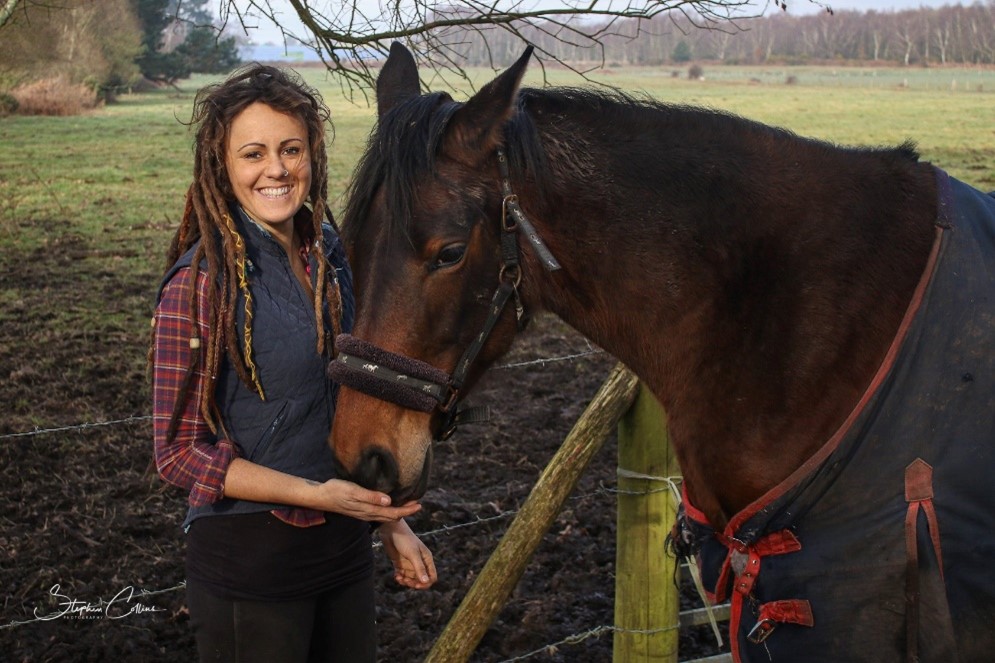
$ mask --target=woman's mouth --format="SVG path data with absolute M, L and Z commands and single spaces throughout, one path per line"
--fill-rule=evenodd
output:
M 261 195 L 268 198 L 276 198 L 284 196 L 290 192 L 291 188 L 290 186 L 283 186 L 281 187 L 276 187 L 257 189 L 257 192 Z

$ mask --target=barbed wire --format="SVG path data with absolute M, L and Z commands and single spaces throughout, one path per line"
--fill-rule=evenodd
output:
M 94 428 L 152 420 L 152 415 L 141 415 L 106 421 L 80 423 L 50 428 L 36 428 L 30 431 L 0 434 L 0 441 L 11 439 L 37 436 L 55 433 L 78 431 Z M 589 344 L 590 350 L 563 356 L 544 358 L 496 366 L 491 370 L 503 370 L 529 367 L 534 366 L 544 366 L 548 363 L 554 363 L 579 359 L 590 356 L 604 354 L 603 350 L 594 348 Z
M 578 644 L 591 637 L 599 637 L 606 633 L 622 633 L 646 635 L 654 635 L 679 630 L 679 625 L 674 625 L 653 629 L 630 629 L 609 625 L 603 625 L 592 628 L 585 632 L 570 635 L 559 641 L 545 645 L 540 648 L 512 658 L 503 660 L 498 663 L 512 663 L 525 660 L 540 654 L 554 652 L 558 646 Z
M 543 366 L 547 363 L 554 363 L 564 361 L 573 360 L 590 356 L 606 354 L 604 350 L 592 348 L 591 350 L 580 353 L 551 358 L 543 358 L 515 363 L 496 366 L 491 370 L 500 370 L 525 367 L 534 366 Z
M 40 435 L 61 432 L 74 431 L 133 422 L 152 420 L 152 415 L 142 415 L 107 421 L 77 424 L 45 429 L 36 428 L 35 430 L 25 432 L 0 434 L 0 440 Z
M 425 538 L 434 536 L 440 534 L 447 534 L 452 531 L 481 524 L 506 518 L 517 514 L 518 510 L 503 511 L 495 516 L 485 517 L 476 516 L 475 520 L 455 525 L 445 525 L 436 529 L 418 533 L 418 538 Z M 373 544 L 374 549 L 381 548 L 383 544 L 380 540 Z

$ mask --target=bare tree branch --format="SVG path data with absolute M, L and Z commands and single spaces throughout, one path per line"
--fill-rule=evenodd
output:
M 489 51 L 488 36 L 498 29 L 527 42 L 529 34 L 549 34 L 565 45 L 597 54 L 581 67 L 549 49 L 538 49 L 541 60 L 555 61 L 583 75 L 604 62 L 604 38 L 621 35 L 620 23 L 639 24 L 661 15 L 678 12 L 699 28 L 711 29 L 720 26 L 737 32 L 736 20 L 758 16 L 765 7 L 754 0 L 562 0 L 555 4 L 533 0 L 451 0 L 447 5 L 426 0 L 333 0 L 321 9 L 311 0 L 220 0 L 222 17 L 226 22 L 235 17 L 245 30 L 264 20 L 275 24 L 281 31 L 285 45 L 301 45 L 314 51 L 329 70 L 341 75 L 340 79 L 351 92 L 368 90 L 375 76 L 374 66 L 388 53 L 391 41 L 404 41 L 432 77 L 454 75 L 468 82 L 461 54 L 471 40 L 483 40 L 492 62 L 507 58 Z M 279 10 L 289 6 L 304 27 L 305 34 L 295 34 Z M 626 26 L 625 37 L 633 38 L 631 27 Z M 775 4 L 781 8 L 785 2 L 778 0 Z M 368 15 L 378 8 L 377 16 Z
M 2 28 L 11 18 L 21 1 L 22 0 L 3 0 L 3 4 L 0 7 L 0 28 Z

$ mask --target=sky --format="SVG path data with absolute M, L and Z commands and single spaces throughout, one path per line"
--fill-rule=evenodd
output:
M 822 5 L 827 5 L 836 10 L 854 10 L 897 11 L 922 7 L 939 7 L 952 4 L 972 5 L 975 0 L 819 0 L 819 4 L 804 0 L 787 0 L 789 14 L 794 15 L 814 14 L 824 10 Z M 260 18 L 257 27 L 249 31 L 248 37 L 255 44 L 275 43 L 282 44 L 282 38 L 279 30 L 271 23 Z M 301 35 L 307 34 L 297 19 L 287 0 L 269 0 L 275 11 L 283 13 L 281 18 L 292 32 Z M 327 7 L 341 6 L 343 0 L 317 0 L 310 3 L 318 12 Z M 768 13 L 779 11 L 771 0 L 755 0 L 758 10 L 766 6 Z M 363 6 L 377 7 L 376 0 L 356 0 Z M 246 4 L 241 0 L 235 0 L 235 4 L 241 6 Z M 219 4 L 227 4 L 228 0 L 218 0 Z

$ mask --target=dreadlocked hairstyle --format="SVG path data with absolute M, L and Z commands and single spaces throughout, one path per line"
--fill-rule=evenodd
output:
M 192 327 L 191 358 L 167 433 L 167 439 L 173 440 L 191 381 L 201 357 L 198 317 L 197 283 L 202 261 L 206 262 L 208 282 L 217 286 L 208 288 L 209 316 L 203 372 L 206 380 L 199 407 L 212 432 L 216 433 L 221 421 L 214 401 L 215 383 L 224 354 L 244 384 L 265 400 L 265 394 L 252 356 L 252 299 L 246 274 L 246 246 L 228 210 L 235 198 L 226 163 L 228 136 L 233 119 L 250 105 L 260 102 L 277 111 L 295 116 L 307 127 L 312 176 L 308 197 L 318 271 L 313 303 L 317 328 L 317 352 L 323 355 L 340 329 L 341 301 L 336 279 L 330 279 L 322 245 L 322 220 L 335 224 L 326 210 L 327 186 L 326 122 L 330 125 L 330 112 L 317 91 L 289 70 L 253 63 L 235 71 L 227 80 L 201 89 L 196 95 L 190 125 L 196 127 L 193 180 L 187 192 L 183 215 L 167 254 L 166 271 L 196 243 L 190 269 L 188 305 Z M 240 292 L 244 301 L 245 321 L 240 347 L 235 313 Z M 333 329 L 328 338 L 324 330 L 323 303 L 329 302 Z M 309 213 L 305 206 L 296 216 Z M 150 365 L 155 341 L 153 332 Z

